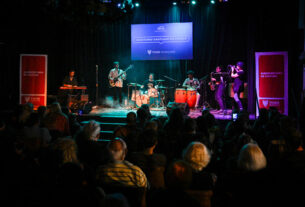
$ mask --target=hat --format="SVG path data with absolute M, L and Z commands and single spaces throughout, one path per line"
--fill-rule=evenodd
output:
M 194 75 L 194 71 L 190 70 L 187 72 L 187 75 L 191 74 Z

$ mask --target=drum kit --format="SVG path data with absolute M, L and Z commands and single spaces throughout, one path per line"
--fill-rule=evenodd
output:
M 157 108 L 161 107 L 165 107 L 165 102 L 164 104 L 165 96 L 165 91 L 169 89 L 171 87 L 166 87 L 161 84 L 164 80 L 155 80 L 158 84 L 154 87 L 149 87 L 147 91 L 144 91 L 140 90 L 140 89 L 142 85 L 137 83 L 129 83 L 128 86 L 128 100 L 129 98 L 129 87 L 132 87 L 131 99 L 134 103 L 134 108 L 140 107 L 144 104 L 147 104 L 151 106 L 155 106 Z M 197 98 L 197 90 L 191 87 L 185 87 L 183 86 L 175 89 L 175 94 L 174 98 L 176 103 L 187 103 L 187 104 L 190 108 L 194 108 L 196 104 Z
M 164 101 L 165 95 L 164 91 L 169 88 L 168 87 L 164 87 L 161 83 L 166 80 L 154 80 L 158 83 L 155 87 L 149 86 L 147 91 L 140 90 L 140 89 L 142 85 L 137 83 L 129 83 L 128 86 L 128 100 L 129 98 L 129 87 L 132 87 L 131 100 L 132 101 L 134 102 L 134 106 L 135 108 L 140 107 L 144 104 L 147 104 L 151 106 L 155 106 L 156 108 L 163 107 L 165 106 Z

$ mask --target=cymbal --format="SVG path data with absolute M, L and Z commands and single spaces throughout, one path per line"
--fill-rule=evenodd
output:
M 157 82 L 162 82 L 166 80 L 158 79 L 160 80 L 154 80 Z
M 141 85 L 137 83 L 129 83 L 128 86 L 136 86 L 140 87 Z
M 158 89 L 167 89 L 169 87 L 159 86 Z

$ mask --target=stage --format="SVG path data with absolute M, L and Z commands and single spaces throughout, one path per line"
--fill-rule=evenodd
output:
M 125 118 L 128 113 L 132 111 L 136 113 L 136 112 L 138 108 L 132 107 L 122 107 L 116 108 L 98 107 L 94 107 L 88 115 L 104 117 L 111 118 L 109 117 L 120 118 Z M 213 114 L 216 119 L 221 120 L 231 120 L 232 118 L 232 111 L 231 109 L 227 109 L 224 113 L 218 113 L 216 109 L 209 109 L 211 114 Z M 167 116 L 165 107 L 162 107 L 158 108 L 150 108 L 151 115 L 155 117 L 166 118 Z M 196 118 L 200 116 L 201 116 L 202 110 L 203 109 L 190 109 L 188 116 L 192 118 Z M 250 121 L 255 119 L 255 115 L 250 113 L 249 117 Z

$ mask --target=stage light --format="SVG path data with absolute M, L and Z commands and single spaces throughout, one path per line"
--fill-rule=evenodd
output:
M 196 5 L 197 2 L 194 0 L 192 1 L 191 2 L 192 5 Z
M 118 3 L 117 6 L 119 9 L 121 7 L 121 3 Z
M 174 1 L 173 4 L 175 7 L 177 4 L 177 2 Z
M 211 4 L 215 4 L 215 0 L 211 0 L 210 2 Z
M 140 5 L 140 3 L 136 2 L 135 5 L 135 7 L 139 7 Z

